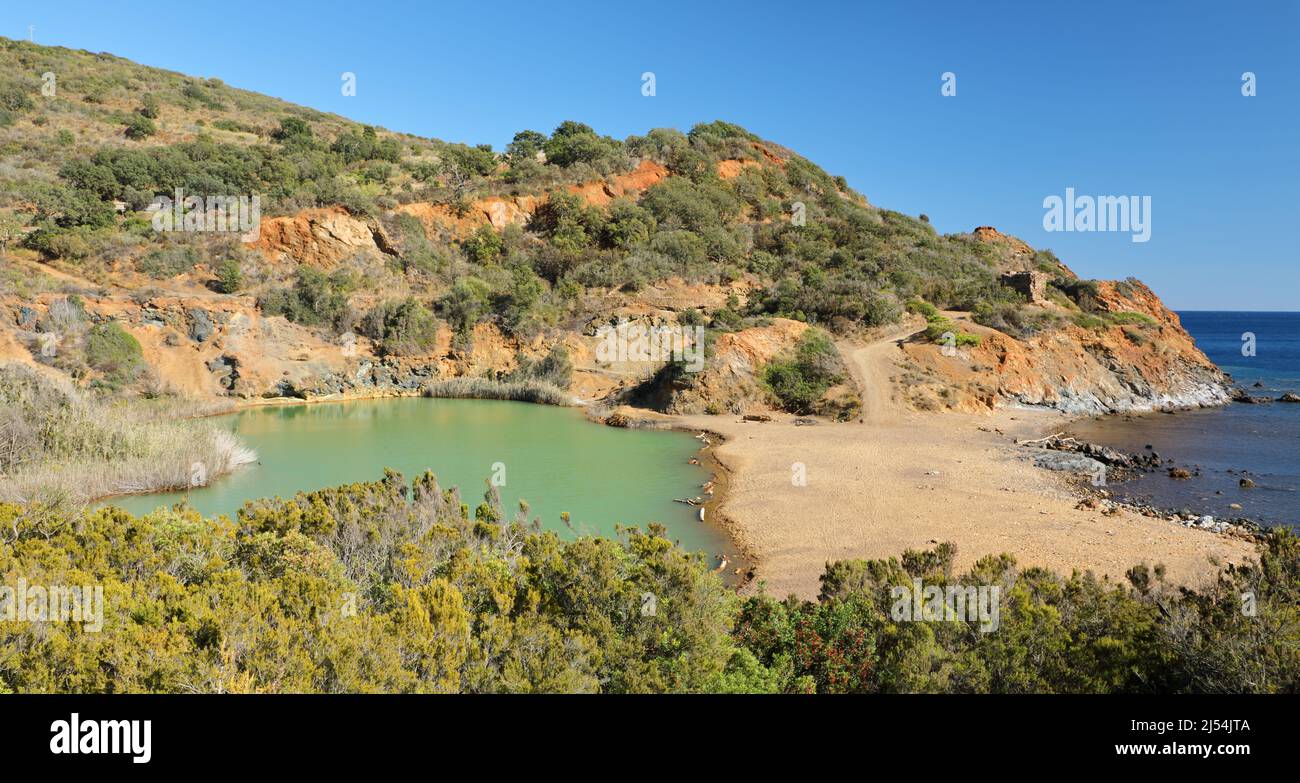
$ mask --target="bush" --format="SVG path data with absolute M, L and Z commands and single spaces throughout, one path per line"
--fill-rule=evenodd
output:
M 377 343 L 383 355 L 418 355 L 427 353 L 436 344 L 437 322 L 431 312 L 412 297 L 401 301 L 384 302 L 374 308 L 362 321 L 361 332 Z
M 142 96 L 142 105 L 138 111 L 140 115 L 151 120 L 157 119 L 160 113 L 161 105 L 159 99 L 151 93 L 147 93 Z
M 191 271 L 199 261 L 199 256 L 196 250 L 188 245 L 176 245 L 168 247 L 157 248 L 148 252 L 137 264 L 138 270 L 154 279 L 168 279 Z
M 84 350 L 87 365 L 104 374 L 110 386 L 118 386 L 134 380 L 143 368 L 143 354 L 139 342 L 115 321 L 109 321 L 92 327 L 86 336 Z
M 152 120 L 142 114 L 135 114 L 127 121 L 124 133 L 126 137 L 135 140 L 141 140 L 156 134 L 156 128 Z
M 234 294 L 243 286 L 243 274 L 241 265 L 238 260 L 228 259 L 219 266 L 217 273 L 216 288 L 220 293 Z
M 843 366 L 837 350 L 829 337 L 823 331 L 809 328 L 802 336 L 792 356 L 772 361 L 763 368 L 763 383 L 785 410 L 802 414 L 811 413 L 816 403 L 832 385 L 839 382 L 843 376 Z
M 35 104 L 31 96 L 31 91 L 28 86 L 16 81 L 5 81 L 0 83 L 0 110 L 10 111 L 16 114 L 33 109 Z
M 558 126 L 550 138 L 542 145 L 548 163 L 562 167 L 569 167 L 579 163 L 594 164 L 615 157 L 621 150 L 621 143 L 612 138 L 599 136 L 591 127 L 581 123 L 566 120 Z
M 267 316 L 280 315 L 293 322 L 310 326 L 328 326 L 338 331 L 344 331 L 351 328 L 354 316 L 348 302 L 350 293 L 355 289 L 356 282 L 350 270 L 340 268 L 328 275 L 311 267 L 303 266 L 298 269 L 296 282 L 291 288 L 274 290 L 259 299 L 259 306 Z
M 553 386 L 559 389 L 566 389 L 571 385 L 573 366 L 567 350 L 564 346 L 558 344 L 551 347 L 547 355 L 539 360 L 533 360 L 522 356 L 518 357 L 518 365 L 505 379 L 512 383 L 534 381 Z

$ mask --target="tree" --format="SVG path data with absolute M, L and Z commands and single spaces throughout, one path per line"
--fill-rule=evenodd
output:
M 496 166 L 496 157 L 489 145 L 479 145 L 475 147 L 469 147 L 465 145 L 448 145 L 440 153 L 438 172 L 443 178 L 446 186 L 451 190 L 453 203 L 462 201 L 470 183 L 476 178 L 490 174 Z
M 530 159 L 534 158 L 546 142 L 547 138 L 544 134 L 531 130 L 524 130 L 515 134 L 512 140 L 507 146 L 506 151 L 507 155 L 511 160 Z

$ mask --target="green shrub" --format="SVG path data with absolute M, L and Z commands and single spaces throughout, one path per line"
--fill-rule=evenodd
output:
M 86 336 L 84 346 L 85 359 L 88 366 L 103 373 L 111 386 L 117 386 L 134 380 L 143 368 L 143 354 L 139 342 L 115 321 L 109 321 L 90 328 Z
M 152 120 L 142 114 L 135 114 L 128 119 L 124 132 L 127 138 L 135 140 L 141 140 L 156 134 L 156 128 Z
M 218 291 L 225 294 L 235 294 L 243 285 L 243 276 L 242 267 L 238 260 L 228 259 L 218 267 L 216 285 Z
M 436 344 L 437 322 L 432 313 L 412 297 L 403 300 L 383 302 L 368 313 L 361 323 L 361 332 L 376 342 L 384 355 L 418 355 L 427 353 Z
M 138 111 L 140 115 L 151 120 L 157 119 L 160 113 L 161 105 L 159 99 L 154 95 L 150 93 L 145 93 L 141 99 L 142 105 Z
M 354 316 L 348 302 L 350 293 L 356 288 L 355 278 L 349 270 L 342 268 L 328 274 L 308 266 L 300 266 L 297 275 L 297 279 L 291 288 L 273 290 L 259 299 L 259 306 L 267 316 L 282 316 L 293 322 L 310 326 L 328 326 L 340 332 L 351 328 Z
M 16 114 L 31 110 L 36 106 L 31 95 L 32 90 L 29 86 L 17 81 L 6 81 L 0 82 L 0 109 L 6 110 Z
M 793 354 L 787 357 L 774 360 L 764 367 L 762 375 L 764 385 L 772 393 L 783 409 L 796 413 L 811 413 L 816 403 L 832 385 L 839 382 L 843 376 L 843 366 L 837 350 L 829 337 L 823 332 L 809 328 L 800 339 Z
M 153 249 L 140 259 L 137 265 L 139 271 L 155 279 L 168 279 L 191 271 L 199 261 L 199 254 L 194 248 L 188 245 L 175 245 L 171 246 Z
M 548 163 L 562 167 L 569 167 L 579 163 L 593 164 L 615 157 L 621 150 L 621 144 L 613 138 L 599 136 L 591 127 L 581 123 L 566 120 L 558 126 L 550 138 L 542 145 Z
M 1156 320 L 1150 316 L 1144 313 L 1128 311 L 1109 312 L 1105 317 L 1111 324 L 1122 325 L 1153 326 L 1157 324 Z
M 539 360 L 535 360 L 520 356 L 516 368 L 506 376 L 505 381 L 512 383 L 534 381 L 553 386 L 560 389 L 567 389 L 571 383 L 573 366 L 567 350 L 564 346 L 558 344 L 551 347 L 547 355 Z

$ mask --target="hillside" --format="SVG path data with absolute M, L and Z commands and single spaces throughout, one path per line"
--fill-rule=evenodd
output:
M 199 78 L 141 66 L 113 56 L 0 40 L 0 237 L 7 247 L 0 269 L 0 360 L 20 362 L 110 393 L 242 399 L 419 393 L 456 379 L 478 393 L 525 388 L 536 398 L 642 405 L 673 413 L 760 412 L 774 407 L 847 419 L 858 415 L 861 394 L 835 346 L 905 326 L 892 392 L 914 408 L 976 409 L 1016 403 L 1095 411 L 1223 403 L 1227 379 L 1205 358 L 1156 295 L 1137 281 L 1083 281 L 1053 255 L 988 228 L 940 236 L 927 220 L 878 207 L 806 158 L 722 120 L 617 140 L 572 120 L 547 133 L 523 129 L 503 151 L 394 133 Z M 602 326 L 625 323 L 646 329 L 702 326 L 707 357 L 699 373 L 679 362 L 602 356 Z M 233 231 L 187 230 L 189 217 L 161 227 L 150 205 L 179 193 L 243 207 L 252 223 Z

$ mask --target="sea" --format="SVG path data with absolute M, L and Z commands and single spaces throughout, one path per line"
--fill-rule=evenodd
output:
M 1300 403 L 1273 402 L 1266 404 L 1231 403 L 1225 407 L 1167 414 L 1113 415 L 1076 423 L 1069 429 L 1077 438 L 1138 453 L 1149 447 L 1198 474 L 1187 480 L 1172 480 L 1164 470 L 1108 486 L 1118 498 L 1220 518 L 1247 518 L 1266 526 L 1286 525 L 1294 528 L 1300 521 Z M 1300 394 L 1300 312 L 1241 312 L 1179 311 L 1180 320 L 1204 353 L 1251 395 L 1276 399 L 1287 392 Z M 1252 489 L 1239 486 L 1243 476 L 1256 484 Z

